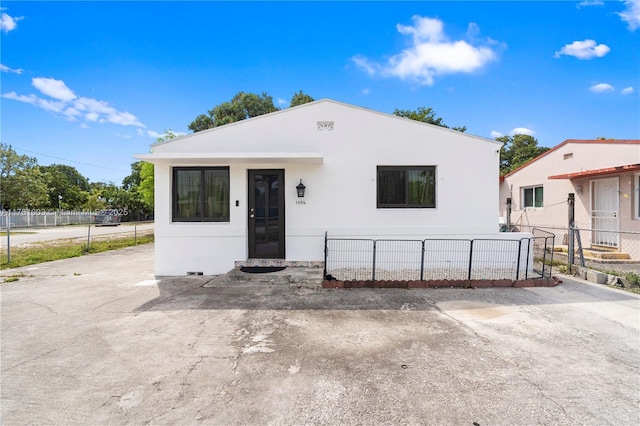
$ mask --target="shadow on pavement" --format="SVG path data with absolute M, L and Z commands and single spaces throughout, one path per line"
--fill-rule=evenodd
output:
M 207 276 L 195 277 L 165 277 L 160 279 L 157 285 L 160 295 L 137 308 L 136 311 L 209 310 L 437 310 L 436 303 L 463 300 L 507 306 L 627 301 L 638 302 L 638 296 L 565 278 L 563 283 L 556 287 L 544 288 L 496 288 L 474 289 L 447 288 L 431 289 L 312 289 L 281 284 L 236 282 L 204 287 L 215 277 Z

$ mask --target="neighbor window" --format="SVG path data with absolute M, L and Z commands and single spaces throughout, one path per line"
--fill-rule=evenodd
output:
M 173 192 L 172 196 L 173 208 L 172 221 L 181 222 L 228 222 L 230 209 L 229 196 L 230 187 L 229 180 L 229 167 L 181 167 L 173 169 Z
M 435 183 L 435 166 L 377 166 L 377 208 L 435 208 L 436 204 L 435 199 L 436 192 Z
M 537 186 L 535 187 L 523 188 L 523 208 L 539 207 L 543 207 L 543 186 Z

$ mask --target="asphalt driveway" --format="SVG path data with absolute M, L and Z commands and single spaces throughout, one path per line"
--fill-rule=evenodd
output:
M 263 284 L 229 283 L 210 288 L 202 287 L 211 277 L 188 277 L 154 280 L 152 245 L 147 245 L 6 271 L 1 275 L 24 274 L 17 282 L 1 284 L 1 424 L 6 425 L 33 424 L 224 424 L 452 424 L 459 425 L 566 424 L 623 425 L 636 423 L 640 417 L 640 298 L 636 295 L 569 278 L 556 288 L 310 290 Z

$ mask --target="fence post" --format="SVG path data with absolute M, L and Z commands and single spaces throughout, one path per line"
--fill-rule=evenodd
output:
M 528 272 L 529 260 L 530 252 L 533 240 L 534 239 L 528 239 L 527 252 L 527 254 L 525 266 L 525 279 L 528 279 Z M 543 269 L 542 267 L 543 273 L 543 277 L 544 275 L 544 262 L 543 265 Z
M 376 240 L 373 240 L 373 253 L 372 272 L 372 281 L 375 281 L 375 276 L 376 258 Z
M 517 261 L 516 274 L 516 278 L 514 279 L 518 280 L 519 278 L 519 274 L 521 255 L 521 249 L 522 239 L 518 241 L 518 254 Z
M 472 272 L 472 268 L 473 250 L 473 246 L 474 240 L 470 240 L 469 260 L 468 273 L 468 280 L 471 280 Z
M 325 279 L 327 275 L 327 265 L 328 245 L 328 231 L 325 231 L 324 242 L 324 258 L 323 275 L 323 279 Z
M 89 225 L 88 228 L 87 245 L 87 252 L 89 252 L 90 248 L 90 233 L 91 225 Z
M 7 264 L 9 264 L 11 260 L 10 251 L 11 250 L 10 247 L 10 220 L 7 224 Z
M 424 269 L 425 249 L 425 240 L 422 240 L 421 256 L 420 275 L 420 281 L 423 281 L 424 275 Z
M 574 261 L 574 237 L 575 239 L 574 231 L 575 209 L 575 193 L 569 193 L 567 203 L 568 201 L 568 251 L 567 255 L 569 272 L 571 272 Z
M 543 278 L 545 277 L 546 261 L 547 245 L 547 241 L 548 237 L 545 237 L 544 240 L 544 245 L 542 261 L 542 272 Z M 551 277 L 551 269 L 550 270 L 549 277 Z M 551 264 L 550 267 L 551 268 Z
M 506 199 L 507 212 L 506 215 L 506 232 L 512 232 L 511 225 L 512 202 L 512 200 L 510 197 Z

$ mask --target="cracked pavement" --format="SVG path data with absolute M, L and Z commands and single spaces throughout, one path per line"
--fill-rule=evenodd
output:
M 201 425 L 366 424 L 501 425 L 524 424 L 563 425 L 583 424 L 610 425 L 636 424 L 640 414 L 640 298 L 634 294 L 564 277 L 564 283 L 555 288 L 314 290 L 272 284 L 226 283 L 203 288 L 212 277 L 179 277 L 156 279 L 153 274 L 153 246 L 148 245 L 4 271 L 2 276 L 25 272 L 19 281 L 1 284 L 1 379 L 0 421 L 4 425 L 39 424 L 172 424 Z

